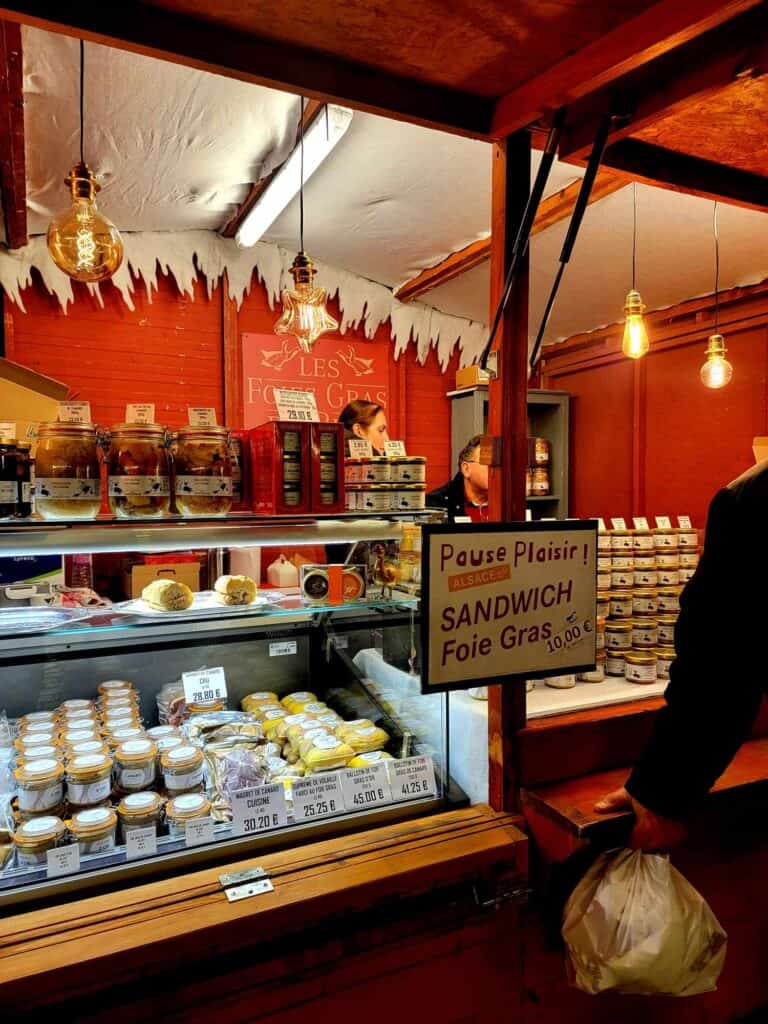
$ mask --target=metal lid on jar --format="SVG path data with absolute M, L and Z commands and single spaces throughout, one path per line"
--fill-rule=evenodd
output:
M 656 597 L 658 592 L 656 588 L 637 588 L 633 590 L 633 597 L 640 598 L 650 599 Z
M 634 665 L 655 665 L 658 659 L 656 654 L 651 651 L 638 651 L 632 650 L 624 652 L 624 656 L 626 663 Z
M 95 440 L 97 429 L 95 425 L 91 423 L 79 423 L 69 422 L 50 421 L 38 423 L 38 440 L 48 436 L 56 436 L 83 437 L 90 434 Z
M 606 632 L 614 632 L 627 633 L 631 631 L 632 627 L 632 620 L 621 620 L 619 621 L 612 621 L 606 622 L 606 627 L 605 625 Z
M 59 712 L 63 714 L 82 709 L 89 709 L 93 710 L 93 703 L 91 700 L 83 699 L 70 699 L 63 702 L 59 707 Z
M 171 819 L 181 820 L 206 816 L 210 813 L 211 807 L 210 801 L 202 794 L 183 794 L 168 801 L 166 808 L 166 816 Z
M 15 845 L 29 850 L 56 841 L 64 835 L 65 827 L 62 821 L 57 817 L 49 815 L 34 818 L 19 825 L 12 838 Z
M 226 439 L 229 434 L 229 429 L 224 426 L 216 426 L 194 427 L 189 426 L 180 428 L 177 433 L 178 441 L 181 442 L 192 440 Z
M 101 753 L 95 752 L 88 754 L 82 754 L 75 757 L 68 763 L 67 770 L 67 776 L 78 779 L 89 777 L 93 775 L 99 774 L 104 771 L 111 771 L 113 762 L 111 756 Z
M 658 658 L 663 659 L 674 659 L 676 656 L 676 649 L 670 645 L 659 645 L 654 649 Z
M 164 437 L 166 430 L 163 425 L 155 423 L 120 423 L 113 426 L 111 429 L 111 435 L 154 436 Z
M 656 618 L 642 617 L 635 617 L 632 621 L 634 628 L 641 629 L 658 629 L 658 622 Z
M 35 760 L 40 759 L 50 760 L 51 759 L 56 760 L 60 754 L 59 750 L 55 747 L 51 745 L 46 745 L 42 746 L 36 746 L 29 750 L 26 750 L 16 758 L 19 765 L 24 763 L 29 759 Z
M 75 836 L 84 838 L 108 832 L 117 825 L 117 814 L 109 807 L 98 807 L 83 810 L 73 814 L 68 826 L 70 830 Z
M 155 813 L 159 811 L 163 803 L 163 799 L 158 793 L 146 791 L 127 795 L 121 800 L 117 808 L 118 815 L 123 819 L 142 818 Z
M 102 696 L 109 692 L 113 692 L 119 690 L 127 690 L 132 691 L 134 690 L 134 686 L 132 682 L 126 680 L 110 679 L 100 683 L 98 687 L 98 691 Z
M 170 768 L 174 769 L 195 766 L 198 762 L 202 760 L 202 750 L 189 744 L 184 744 L 163 752 L 161 760 L 163 768 Z
M 656 616 L 656 620 L 660 626 L 674 626 L 677 621 L 677 616 L 670 614 L 660 614 Z
M 155 743 L 149 739 L 142 739 L 138 738 L 128 740 L 120 744 L 115 751 L 115 758 L 120 761 L 125 763 L 136 762 L 142 762 L 157 756 L 157 748 Z
M 56 760 L 52 758 L 29 760 L 22 766 L 15 769 L 14 774 L 18 781 L 30 783 L 52 782 L 63 775 L 63 766 Z
M 669 587 L 659 587 L 656 593 L 660 597 L 676 597 L 680 595 L 682 591 L 682 587 L 678 586 L 671 586 Z

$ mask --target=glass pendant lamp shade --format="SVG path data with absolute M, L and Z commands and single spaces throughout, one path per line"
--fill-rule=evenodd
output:
M 98 209 L 94 197 L 99 188 L 92 171 L 84 162 L 74 165 L 65 181 L 70 186 L 72 202 L 69 208 L 52 219 L 47 231 L 47 246 L 54 261 L 61 270 L 73 279 L 84 282 L 99 282 L 110 278 L 121 265 L 124 253 L 123 244 L 118 230 Z
M 313 283 L 315 272 L 314 265 L 304 252 L 300 251 L 296 256 L 290 270 L 294 280 L 294 288 L 284 290 L 281 295 L 283 312 L 274 329 L 276 334 L 289 334 L 296 338 L 302 351 L 310 352 L 315 341 L 324 334 L 339 329 L 339 323 L 326 309 L 327 294 L 325 289 L 314 287 Z
M 630 358 L 638 359 L 647 354 L 650 346 L 647 331 L 643 317 L 645 306 L 639 293 L 633 289 L 627 295 L 624 308 L 625 320 L 622 348 L 624 355 Z
M 705 362 L 700 369 L 700 379 L 705 386 L 711 389 L 719 389 L 726 386 L 731 380 L 733 375 L 733 368 L 731 364 L 725 357 L 727 351 L 724 338 L 721 334 L 713 334 L 708 340 Z

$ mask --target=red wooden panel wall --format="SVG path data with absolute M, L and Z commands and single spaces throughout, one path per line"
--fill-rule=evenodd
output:
M 135 311 L 129 310 L 111 284 L 102 287 L 103 309 L 84 287 L 74 284 L 76 298 L 65 315 L 35 273 L 34 285 L 23 292 L 26 314 L 10 301 L 5 299 L 6 357 L 70 385 L 72 397 L 91 401 L 94 421 L 107 426 L 123 421 L 126 402 L 155 401 L 157 420 L 174 428 L 187 422 L 187 405 L 216 407 L 219 422 L 225 423 L 225 392 L 238 388 L 224 371 L 224 322 L 221 287 L 208 300 L 204 282 L 196 281 L 194 301 L 180 295 L 172 279 L 158 275 L 159 287 L 150 304 L 140 282 L 134 295 Z M 453 388 L 458 357 L 454 356 L 445 374 L 441 373 L 435 353 L 431 351 L 423 367 L 417 364 L 413 345 L 397 361 L 391 360 L 389 371 L 389 405 L 387 413 L 391 437 L 405 439 L 408 452 L 428 457 L 428 487 L 444 484 L 450 474 L 450 404 L 445 394 Z M 256 282 L 229 328 L 237 343 L 242 332 L 271 332 L 278 313 L 269 307 L 265 290 Z M 391 341 L 388 322 L 379 328 L 375 339 Z M 353 330 L 345 336 L 365 344 L 363 330 Z M 228 425 L 240 426 L 236 416 Z
M 91 402 L 94 421 L 106 426 L 124 421 L 126 402 L 155 402 L 157 420 L 174 428 L 187 422 L 187 405 L 216 407 L 218 416 L 223 417 L 222 315 L 219 289 L 208 302 L 203 284 L 195 283 L 195 302 L 180 295 L 173 281 L 159 274 L 159 288 L 150 304 L 141 283 L 134 294 L 135 310 L 131 312 L 111 285 L 102 286 L 103 309 L 83 285 L 74 285 L 76 298 L 66 315 L 38 279 L 23 292 L 26 314 L 9 300 L 5 300 L 6 354 L 10 359 L 70 385 L 74 397 Z
M 768 285 L 734 291 L 721 298 L 721 325 L 735 372 L 731 384 L 720 392 L 704 388 L 699 379 L 707 338 L 713 329 L 710 297 L 692 301 L 648 317 L 652 351 L 637 365 L 621 357 L 617 328 L 580 336 L 546 350 L 544 386 L 574 394 L 571 428 L 571 507 L 573 516 L 690 515 L 698 528 L 705 525 L 708 504 L 716 491 L 753 465 L 752 437 L 768 434 Z

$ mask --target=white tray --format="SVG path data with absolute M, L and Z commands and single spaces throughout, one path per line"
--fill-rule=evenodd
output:
M 191 617 L 229 617 L 233 615 L 260 613 L 266 613 L 274 602 L 274 599 L 259 595 L 250 605 L 223 605 L 215 601 L 212 590 L 194 593 L 193 603 L 188 609 L 177 611 L 165 611 L 151 608 L 140 598 L 114 604 L 108 611 L 113 613 L 136 616 L 153 619 L 163 619 L 176 620 Z M 279 600 L 285 595 L 279 594 Z
M 8 635 L 38 633 L 62 628 L 72 623 L 80 621 L 94 614 L 94 610 L 81 607 L 39 606 L 25 606 L 13 608 L 4 607 L 0 608 L 0 635 Z

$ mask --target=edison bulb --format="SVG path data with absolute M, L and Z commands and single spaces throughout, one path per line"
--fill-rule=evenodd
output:
M 716 334 L 709 338 L 707 348 L 707 358 L 700 371 L 700 378 L 705 387 L 712 389 L 719 389 L 724 387 L 731 381 L 733 374 L 733 368 L 730 362 L 725 358 L 726 350 L 724 339 L 722 335 Z
M 97 282 L 109 279 L 121 265 L 124 253 L 123 244 L 117 228 L 98 210 L 94 196 L 100 187 L 96 182 L 93 173 L 87 165 L 81 163 L 74 166 L 65 182 L 71 187 L 72 205 L 53 219 L 49 225 L 47 235 L 47 246 L 54 261 L 61 270 L 73 279 L 84 282 Z
M 637 291 L 632 290 L 628 293 L 625 303 L 625 325 L 622 346 L 623 355 L 637 360 L 648 353 L 650 345 L 646 327 L 644 322 L 643 315 L 645 308 L 640 295 Z
M 284 311 L 274 327 L 275 334 L 289 334 L 295 336 L 302 351 L 310 352 L 315 341 L 322 335 L 339 328 L 339 322 L 328 313 L 326 306 L 327 295 L 326 290 L 313 286 L 314 267 L 311 261 L 303 252 L 298 252 L 290 271 L 294 279 L 294 290 L 283 290 L 281 297 Z

